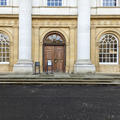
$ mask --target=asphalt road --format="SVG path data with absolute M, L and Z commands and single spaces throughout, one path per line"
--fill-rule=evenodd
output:
M 120 120 L 120 86 L 100 85 L 0 85 L 0 120 Z

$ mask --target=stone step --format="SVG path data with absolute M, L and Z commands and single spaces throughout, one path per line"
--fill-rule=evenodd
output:
M 108 84 L 119 85 L 120 83 L 120 75 L 118 74 L 55 74 L 57 73 L 51 74 L 47 74 L 43 73 L 45 74 L 29 75 L 23 75 L 7 74 L 1 74 L 0 77 L 0 84 L 99 84 L 97 85 L 102 84 Z

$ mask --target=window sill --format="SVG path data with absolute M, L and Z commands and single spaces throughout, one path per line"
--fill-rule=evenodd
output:
M 8 66 L 9 62 L 0 62 L 0 66 L 1 65 L 7 64 Z
M 118 63 L 98 63 L 101 65 L 118 65 Z

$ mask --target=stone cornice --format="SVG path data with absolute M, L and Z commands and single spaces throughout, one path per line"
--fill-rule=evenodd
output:
M 11 19 L 16 18 L 18 18 L 18 15 L 16 14 L 12 15 L 14 14 L 8 14 L 10 15 L 6 14 L 0 14 L 0 18 L 11 18 L 9 19 L 13 18 Z
M 59 16 L 53 15 L 47 15 L 49 16 L 45 15 L 32 15 L 32 18 L 48 18 L 53 19 L 51 18 L 56 19 L 54 18 L 61 19 L 69 19 L 67 18 L 72 19 L 76 19 L 78 17 L 75 15 L 71 16 L 73 15 L 57 15 Z
M 91 15 L 91 19 L 120 19 L 120 15 Z
M 55 18 L 62 19 L 60 18 L 65 19 L 69 19 L 67 18 L 72 19 L 76 19 L 77 17 L 77 15 L 57 15 L 59 16 L 53 15 L 48 15 L 50 16 L 44 15 L 32 15 L 32 18 L 52 18 L 50 19 L 54 18 L 53 19 Z M 20 16 L 17 14 L 0 14 L 0 18 L 18 18 Z

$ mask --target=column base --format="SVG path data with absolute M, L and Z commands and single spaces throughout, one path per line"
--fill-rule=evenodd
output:
M 33 64 L 31 60 L 20 60 L 16 63 L 18 64 L 15 64 L 13 68 L 13 72 L 17 74 L 33 74 Z
M 91 73 L 95 73 L 96 69 L 95 71 L 95 66 L 91 64 L 90 60 L 79 60 L 79 62 L 78 60 L 74 66 L 74 73 L 84 73 L 82 74 Z

